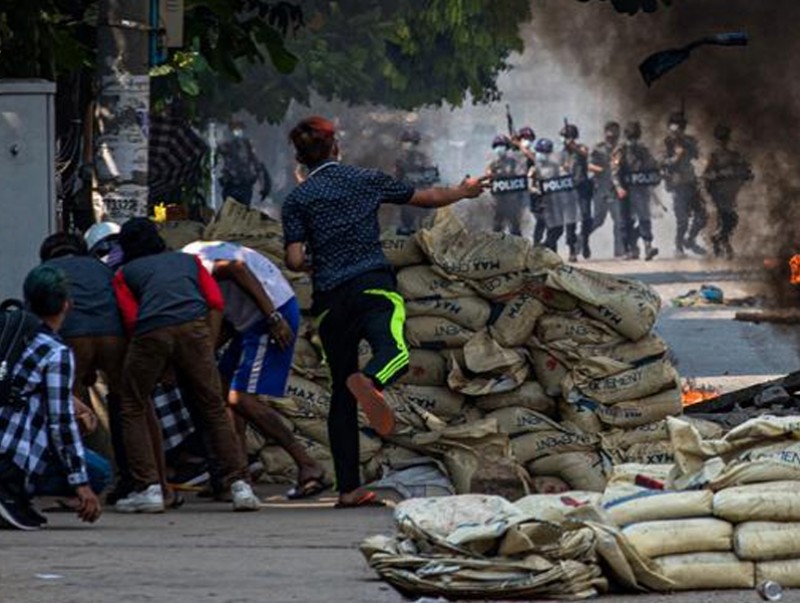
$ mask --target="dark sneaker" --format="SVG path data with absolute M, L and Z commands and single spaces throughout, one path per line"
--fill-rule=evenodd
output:
M 0 488 L 0 518 L 11 528 L 28 531 L 38 530 L 43 526 L 46 521 L 37 511 L 33 510 L 29 502 L 14 496 L 7 492 L 4 488 Z

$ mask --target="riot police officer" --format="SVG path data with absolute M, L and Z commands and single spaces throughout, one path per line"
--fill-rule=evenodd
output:
M 712 238 L 714 255 L 718 257 L 724 254 L 727 259 L 732 259 L 734 255 L 730 240 L 739 220 L 736 204 L 738 194 L 742 186 L 753 177 L 751 166 L 740 153 L 730 148 L 731 131 L 729 127 L 723 124 L 717 124 L 714 130 L 714 136 L 717 141 L 717 148 L 712 152 L 703 176 L 705 187 L 711 198 L 717 211 L 718 226 Z
M 576 224 L 578 216 L 578 195 L 575 187 L 572 173 L 565 169 L 561 162 L 553 158 L 554 145 L 551 140 L 543 138 L 536 141 L 534 148 L 536 159 L 530 174 L 531 191 L 542 198 L 547 226 L 545 246 L 552 250 L 557 251 L 558 242 L 566 228 L 570 262 L 577 260 L 577 245 Z
M 244 133 L 244 126 L 241 122 L 233 121 L 230 125 L 231 139 L 221 144 L 218 151 L 222 164 L 220 180 L 221 190 L 223 199 L 230 197 L 246 205 L 250 206 L 254 186 L 258 181 L 261 185 L 259 193 L 262 202 L 271 190 L 271 178 L 264 164 L 258 159 L 251 143 Z
M 405 129 L 400 136 L 401 154 L 395 165 L 395 175 L 397 179 L 410 185 L 417 189 L 423 189 L 433 187 L 440 180 L 438 167 L 434 166 L 427 154 L 420 150 L 421 136 L 420 132 L 414 129 Z M 415 207 L 408 204 L 400 205 L 400 225 L 398 229 L 398 234 L 411 234 L 420 228 L 424 220 L 433 213 L 430 209 Z
M 699 148 L 696 138 L 686 134 L 687 121 L 682 111 L 670 115 L 668 121 L 669 135 L 664 139 L 665 155 L 662 164 L 667 190 L 673 195 L 673 205 L 676 221 L 675 257 L 685 257 L 687 249 L 699 255 L 706 255 L 706 250 L 695 240 L 707 224 L 708 218 L 704 201 L 700 193 L 693 163 L 699 156 Z
M 520 177 L 524 178 L 527 172 L 526 165 L 526 160 L 513 150 L 513 144 L 507 136 L 499 135 L 492 140 L 492 149 L 494 157 L 486 169 L 486 174 L 492 177 L 492 195 L 495 204 L 494 225 L 494 232 L 503 232 L 507 226 L 512 235 L 521 235 L 521 222 L 525 208 L 529 203 L 529 194 L 527 190 L 527 185 Z
M 527 173 L 530 175 L 535 166 L 535 155 L 534 146 L 536 139 L 535 131 L 530 126 L 524 126 L 518 130 L 516 137 L 512 138 L 512 142 L 526 158 Z M 534 244 L 538 245 L 543 243 L 546 232 L 546 224 L 544 214 L 544 204 L 540 195 L 530 192 L 530 208 L 534 218 L 533 240 Z
M 578 126 L 566 122 L 560 132 L 563 144 L 560 156 L 560 160 L 564 173 L 572 176 L 575 193 L 578 203 L 580 222 L 580 246 L 584 258 L 591 258 L 589 239 L 593 227 L 592 210 L 592 198 L 593 184 L 589 177 L 588 165 L 589 151 L 588 147 L 578 142 L 579 134 Z M 576 227 L 567 223 L 567 243 L 573 238 L 577 238 L 577 233 L 570 231 Z M 578 257 L 571 257 L 571 261 L 575 261 Z M 570 256 L 577 256 L 574 252 Z
M 593 177 L 594 190 L 592 199 L 593 207 L 593 231 L 599 229 L 604 223 L 610 213 L 613 224 L 614 257 L 624 257 L 626 253 L 626 233 L 628 218 L 624 215 L 623 206 L 619 201 L 616 191 L 612 161 L 618 156 L 620 149 L 620 124 L 614 121 L 608 121 L 604 127 L 604 139 L 593 148 L 590 158 L 589 170 Z
M 627 124 L 624 131 L 625 141 L 621 147 L 616 171 L 615 185 L 618 196 L 623 204 L 622 211 L 624 218 L 627 213 L 626 226 L 626 244 L 628 256 L 632 259 L 638 259 L 640 252 L 637 239 L 641 238 L 644 244 L 644 259 L 649 262 L 660 252 L 653 244 L 653 237 L 651 207 L 653 188 L 660 183 L 660 166 L 649 150 L 641 141 L 642 130 L 639 122 L 633 121 Z

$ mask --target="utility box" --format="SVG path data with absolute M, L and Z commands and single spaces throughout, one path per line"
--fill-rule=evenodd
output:
M 12 297 L 21 298 L 23 281 L 27 273 L 39 263 L 38 251 L 43 238 L 57 230 L 56 210 L 55 159 L 55 128 L 54 107 L 55 83 L 43 80 L 0 80 L 0 300 Z

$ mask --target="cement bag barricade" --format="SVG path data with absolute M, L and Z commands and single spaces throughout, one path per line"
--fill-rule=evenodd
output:
M 522 291 L 533 296 L 545 305 L 549 310 L 559 312 L 572 312 L 577 311 L 579 307 L 577 298 L 568 293 L 548 287 L 544 283 L 542 278 L 537 278 L 526 283 Z
M 290 402 L 277 400 L 273 403 L 279 411 L 290 418 L 296 417 L 327 418 L 330 404 L 330 394 L 328 390 L 312 381 L 295 375 L 290 375 L 287 382 L 286 395 Z
M 567 265 L 563 265 L 548 272 L 546 284 L 551 287 L 565 291 L 582 301 L 581 308 L 588 314 L 606 324 L 622 335 L 634 341 L 642 338 L 652 330 L 661 304 L 660 297 L 653 289 L 641 282 L 612 276 Z
M 573 404 L 562 399 L 558 401 L 559 416 L 562 423 L 573 427 L 582 432 L 590 434 L 600 434 L 604 427 L 595 412 L 589 409 L 586 405 L 578 404 Z
M 517 461 L 524 464 L 551 455 L 555 455 L 570 452 L 590 452 L 596 450 L 597 440 L 595 436 L 570 431 L 563 428 L 546 431 L 538 431 L 518 436 L 511 440 L 511 446 Z
M 397 384 L 389 387 L 386 391 L 406 402 L 411 403 L 416 407 L 432 414 L 438 418 L 448 421 L 460 415 L 464 404 L 464 396 L 445 387 Z
M 499 432 L 514 436 L 525 433 L 558 429 L 560 425 L 551 419 L 534 411 L 520 407 L 508 407 L 488 413 L 485 418 L 490 419 L 494 419 L 497 421 Z
M 713 515 L 735 523 L 750 521 L 800 522 L 800 497 L 798 493 L 798 481 L 784 481 L 782 482 L 763 483 L 727 488 L 714 494 L 713 503 Z
M 296 341 L 292 362 L 293 368 L 297 368 L 302 370 L 309 369 L 317 369 L 320 365 L 320 357 L 318 351 L 308 339 L 298 337 Z
M 398 379 L 398 384 L 403 384 L 425 386 L 442 386 L 446 384 L 447 376 L 448 373 L 446 360 L 441 354 L 435 351 L 420 349 L 409 349 L 409 366 L 408 371 Z
M 515 347 L 524 345 L 530 337 L 538 319 L 545 311 L 544 305 L 530 294 L 524 293 L 509 300 L 504 306 L 500 314 L 489 328 L 490 335 L 500 345 L 506 347 Z
M 259 457 L 267 471 L 262 475 L 261 481 L 272 483 L 295 483 L 297 476 L 297 465 L 287 452 L 282 447 L 269 445 L 262 448 L 259 452 Z M 334 475 L 333 462 L 329 448 L 297 434 L 296 439 L 306 452 L 324 468 L 327 475 Z
M 169 221 L 156 224 L 160 236 L 164 241 L 167 247 L 172 250 L 179 251 L 188 244 L 202 239 L 205 225 L 201 223 L 188 220 L 180 220 L 178 221 Z
M 291 285 L 301 311 L 306 312 L 311 310 L 313 303 L 313 282 L 311 276 L 306 274 L 304 274 L 290 280 Z
M 590 410 L 594 411 L 599 419 L 604 425 L 626 429 L 630 429 L 660 420 L 673 415 L 678 415 L 682 413 L 683 407 L 680 389 L 676 387 L 660 393 L 640 399 L 617 403 L 608 406 L 581 399 L 577 404 L 586 406 Z
M 395 436 L 407 436 L 419 432 L 440 430 L 446 427 L 446 421 L 440 418 L 405 398 L 398 390 L 400 386 L 396 385 L 388 388 L 384 392 L 385 400 L 394 413 L 396 421 Z
M 661 557 L 654 560 L 658 572 L 674 582 L 673 590 L 681 591 L 686 590 L 723 589 L 744 589 L 755 588 L 755 565 L 751 562 L 739 560 L 733 553 L 715 553 L 694 553 Z
M 406 313 L 409 318 L 421 316 L 445 318 L 469 330 L 477 331 L 485 327 L 491 317 L 491 308 L 489 302 L 479 297 L 465 297 L 461 298 L 408 301 L 405 305 Z
M 219 212 L 207 226 L 203 235 L 203 240 L 229 240 L 247 236 L 255 238 L 265 238 L 275 239 L 280 242 L 280 249 L 283 250 L 283 237 L 282 224 L 257 209 L 253 209 L 228 197 L 224 202 Z
M 601 437 L 604 447 L 611 449 L 625 449 L 635 444 L 651 443 L 662 441 L 669 441 L 670 437 L 667 420 L 664 419 L 629 429 L 614 429 L 604 432 Z M 685 416 L 680 419 L 693 425 L 704 438 L 716 438 L 722 436 L 724 430 L 719 424 L 709 421 Z
M 675 387 L 678 379 L 677 373 L 669 361 L 662 359 L 631 369 L 609 375 L 606 363 L 596 363 L 594 359 L 588 359 L 571 370 L 562 382 L 562 390 L 566 393 L 576 389 L 582 396 L 606 405 L 644 398 Z
M 398 291 L 405 300 L 416 300 L 449 299 L 469 297 L 475 294 L 465 283 L 453 280 L 436 272 L 429 266 L 414 266 L 401 269 L 397 274 Z
M 557 340 L 548 343 L 549 349 L 567 365 L 572 366 L 590 358 L 605 358 L 613 362 L 627 365 L 631 368 L 662 357 L 667 353 L 668 347 L 662 339 L 653 333 L 635 342 L 626 341 L 618 344 L 600 345 L 593 345 L 579 344 L 572 340 Z
M 543 388 L 538 382 L 526 381 L 520 387 L 504 393 L 485 395 L 474 399 L 474 403 L 477 408 L 485 412 L 489 412 L 503 408 L 512 407 L 523 407 L 551 417 L 555 416 L 556 403 L 552 398 L 546 395 Z
M 467 281 L 472 288 L 482 297 L 491 301 L 502 302 L 506 301 L 526 291 L 526 287 L 534 276 L 528 269 L 518 271 L 500 274 L 491 277 L 478 280 L 471 280 Z
M 531 355 L 531 362 L 536 379 L 541 385 L 548 396 L 553 397 L 560 397 L 562 394 L 561 383 L 567 375 L 567 369 L 556 356 L 555 356 L 544 346 L 540 344 L 534 339 L 529 344 L 528 348 Z
M 398 234 L 395 230 L 386 230 L 381 235 L 380 240 L 384 255 L 391 265 L 398 268 L 424 263 L 426 261 L 426 257 L 414 235 L 411 236 Z
M 541 317 L 536 326 L 536 338 L 544 344 L 563 340 L 582 345 L 614 345 L 624 342 L 625 338 L 603 323 L 584 316 L 575 316 L 555 314 L 549 314 Z
M 425 317 L 408 318 L 405 323 L 405 334 L 408 344 L 414 347 L 435 350 L 447 348 L 455 348 L 464 346 L 470 339 L 474 333 L 457 324 L 443 317 Z
M 639 443 L 631 446 L 624 451 L 621 461 L 626 463 L 649 464 L 668 464 L 674 462 L 674 451 L 670 441 L 662 441 L 660 442 Z
M 515 506 L 526 516 L 538 520 L 561 524 L 577 509 L 598 504 L 601 495 L 596 492 L 575 490 L 556 495 L 549 495 L 535 494 L 527 496 L 515 502 Z
M 566 452 L 566 453 L 544 456 L 537 460 L 529 462 L 526 466 L 532 477 L 539 476 L 555 476 L 566 482 L 572 489 L 586 491 L 601 492 L 606 488 L 605 464 L 600 454 L 593 452 Z
M 624 463 L 615 465 L 608 471 L 608 488 L 616 488 L 622 485 L 649 484 L 649 488 L 662 489 L 669 483 L 674 464 L 646 465 L 631 463 Z
M 733 526 L 728 522 L 713 518 L 691 518 L 689 519 L 653 521 L 636 523 L 623 528 L 622 532 L 639 554 L 649 558 L 688 553 L 713 552 L 728 552 L 732 550 Z
M 734 550 L 739 559 L 755 561 L 766 561 L 782 559 L 800 559 L 800 523 L 772 522 L 753 521 L 740 524 L 736 527 L 734 538 Z
M 451 362 L 451 367 L 448 379 L 448 385 L 452 390 L 468 396 L 482 396 L 513 391 L 522 385 L 529 378 L 530 369 L 528 363 L 523 358 L 515 365 L 487 373 L 477 374 L 468 371 L 456 362 Z
M 654 490 L 632 486 L 621 485 L 606 491 L 603 498 L 603 507 L 614 522 L 620 526 L 647 521 L 666 520 L 712 516 L 713 493 L 709 491 L 676 491 Z
M 561 260 L 554 254 L 533 249 L 531 242 L 526 238 L 494 232 L 469 232 L 452 211 L 441 211 L 432 228 L 420 231 L 417 235 L 420 246 L 431 262 L 446 272 L 460 278 L 478 280 L 533 268 L 542 271 L 560 264 Z
M 330 448 L 327 420 L 300 418 L 294 420 L 296 431 L 305 437 L 327 448 Z M 376 437 L 371 437 L 362 432 L 359 432 L 359 463 L 366 463 L 378 454 L 382 446 L 382 441 Z
M 527 354 L 524 348 L 512 349 L 503 347 L 491 337 L 485 329 L 473 335 L 463 348 L 465 367 L 473 373 L 488 373 L 494 371 L 500 371 L 526 362 Z
M 760 584 L 766 581 L 773 581 L 779 583 L 785 588 L 800 588 L 800 559 L 787 559 L 789 560 L 769 561 L 756 563 L 756 584 Z

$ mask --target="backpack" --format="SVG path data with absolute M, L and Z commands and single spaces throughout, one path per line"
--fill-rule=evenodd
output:
M 37 333 L 41 324 L 38 318 L 25 310 L 23 305 L 19 300 L 9 299 L 0 303 L 0 406 L 17 405 L 22 401 L 19 395 L 19 388 L 14 385 L 12 377 L 15 368 L 25 350 Z

